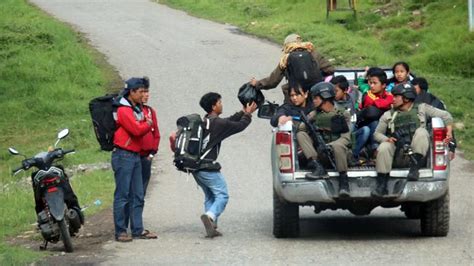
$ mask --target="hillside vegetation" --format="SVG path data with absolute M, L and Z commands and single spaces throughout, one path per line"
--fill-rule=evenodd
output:
M 286 35 L 295 32 L 300 34 L 305 39 L 313 42 L 322 53 L 333 60 L 334 64 L 340 66 L 390 66 L 397 61 L 407 61 L 416 75 L 426 77 L 430 84 L 430 90 L 445 102 L 458 123 L 456 129 L 459 145 L 466 153 L 469 158 L 474 158 L 474 112 L 471 108 L 474 97 L 474 53 L 474 34 L 468 31 L 468 15 L 467 0 L 377 0 L 357 1 L 357 19 L 349 12 L 332 12 L 326 20 L 326 1 L 302 0 L 160 0 L 159 2 L 187 11 L 193 15 L 236 25 L 246 32 L 281 43 Z M 337 2 L 340 7 L 347 6 L 347 1 L 341 0 Z
M 75 148 L 77 152 L 63 161 L 66 166 L 81 163 L 89 163 L 109 160 L 109 154 L 99 151 L 93 132 L 88 107 L 89 100 L 103 94 L 111 87 L 117 87 L 121 85 L 120 78 L 98 53 L 89 48 L 83 38 L 68 27 L 28 4 L 26 0 L 3 0 L 0 7 L 0 74 L 0 167 L 0 265 L 22 265 L 36 259 L 40 253 L 29 251 L 6 243 L 6 239 L 25 231 L 33 231 L 36 220 L 33 193 L 29 181 L 29 172 L 15 176 L 11 176 L 11 170 L 20 165 L 22 157 L 8 155 L 7 147 L 13 146 L 26 155 L 31 156 L 37 152 L 47 150 L 48 146 L 53 145 L 58 131 L 64 128 L 70 128 L 70 136 L 60 143 L 65 148 Z M 83 205 L 91 204 L 95 199 L 102 199 L 104 207 L 110 205 L 114 184 L 111 172 L 96 171 L 88 174 L 76 174 L 72 180 L 75 191 Z M 91 215 L 90 210 L 97 211 L 92 209 L 87 210 L 86 215 Z M 112 86 L 111 81 L 117 85 Z

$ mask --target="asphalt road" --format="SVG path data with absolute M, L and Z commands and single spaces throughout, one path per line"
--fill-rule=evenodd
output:
M 157 109 L 163 139 L 155 167 L 154 182 L 147 196 L 144 217 L 146 227 L 159 233 L 159 240 L 138 240 L 131 243 L 108 242 L 97 252 L 103 254 L 106 264 L 260 264 L 409 264 L 474 265 L 473 228 L 473 164 L 459 157 L 452 163 L 451 186 L 451 230 L 446 238 L 419 238 L 419 221 L 406 219 L 398 209 L 376 209 L 370 216 L 356 217 L 345 211 L 326 211 L 316 216 L 308 207 L 301 211 L 301 239 L 276 240 L 272 235 L 272 186 L 269 154 L 271 131 L 268 121 L 255 118 L 246 131 L 225 141 L 219 159 L 223 166 L 223 173 L 227 179 L 231 198 L 227 208 L 220 220 L 220 227 L 225 236 L 211 240 L 204 238 L 204 230 L 199 218 L 202 211 L 203 194 L 197 187 L 193 179 L 174 170 L 166 136 L 173 129 L 176 117 L 193 112 L 203 113 L 198 104 L 200 96 L 209 91 L 219 92 L 223 96 L 224 117 L 242 108 L 236 97 L 238 88 L 252 76 L 265 77 L 276 66 L 280 53 L 280 46 L 259 39 L 240 34 L 235 27 L 191 17 L 184 13 L 144 0 L 33 0 L 32 2 L 59 19 L 71 24 L 86 36 L 97 49 L 106 55 L 110 63 L 116 67 L 123 78 L 147 75 L 151 78 L 151 105 Z M 280 89 L 265 92 L 267 99 L 280 101 L 282 97 Z

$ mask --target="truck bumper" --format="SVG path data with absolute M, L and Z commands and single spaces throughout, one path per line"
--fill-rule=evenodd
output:
M 338 198 L 337 181 L 332 179 L 323 179 L 314 181 L 304 180 L 286 181 L 276 184 L 275 189 L 278 195 L 283 199 L 288 202 L 304 204 L 317 203 L 335 203 Z M 397 185 L 399 187 L 398 192 L 390 198 L 393 202 L 427 202 L 439 198 L 448 192 L 448 180 L 430 180 L 408 181 L 399 179 L 397 180 L 390 180 L 388 185 L 389 189 L 395 191 Z M 351 195 L 349 199 L 356 200 L 368 200 L 372 199 L 370 193 L 375 187 L 375 182 L 371 182 L 370 186 L 358 187 L 357 181 L 350 181 Z

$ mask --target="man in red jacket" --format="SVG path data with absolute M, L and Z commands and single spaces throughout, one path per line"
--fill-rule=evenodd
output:
M 160 135 L 156 113 L 152 107 L 147 105 L 149 98 L 149 88 L 150 82 L 148 77 L 143 77 L 145 88 L 143 94 L 142 106 L 142 111 L 144 115 L 147 119 L 151 119 L 153 123 L 151 130 L 143 136 L 142 143 L 142 148 L 140 152 L 141 159 L 142 173 L 144 195 L 145 197 L 146 193 L 151 174 L 151 167 L 154 156 L 158 151 L 160 140 Z
M 126 86 L 119 101 L 119 106 L 115 114 L 116 124 L 116 130 L 114 136 L 114 149 L 112 153 L 112 165 L 116 186 L 114 194 L 113 212 L 114 216 L 115 236 L 116 240 L 120 242 L 128 242 L 135 238 L 156 238 L 156 235 L 143 228 L 142 216 L 144 203 L 143 194 L 143 186 L 140 157 L 140 152 L 142 148 L 142 137 L 151 130 L 153 123 L 151 119 L 146 118 L 140 108 L 143 99 L 144 83 L 142 78 L 132 78 L 126 81 Z M 127 234 L 128 221 L 130 219 L 132 238 Z M 128 213 L 127 208 L 131 208 L 129 216 Z

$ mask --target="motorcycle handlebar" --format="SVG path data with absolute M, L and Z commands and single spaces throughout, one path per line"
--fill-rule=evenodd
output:
M 71 149 L 67 150 L 63 150 L 63 154 L 66 154 L 75 152 L 75 149 Z
M 17 168 L 12 170 L 12 173 L 15 173 L 21 170 L 23 170 L 23 166 L 21 166 Z

